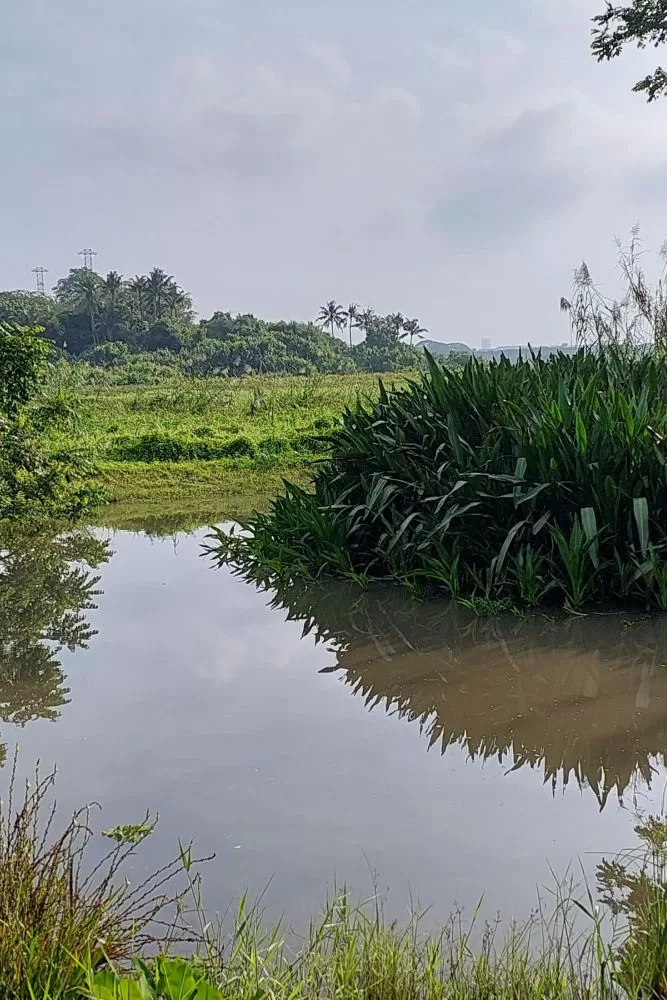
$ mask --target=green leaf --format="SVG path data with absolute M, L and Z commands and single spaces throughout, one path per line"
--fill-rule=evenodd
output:
M 197 985 L 192 968 L 188 962 L 179 958 L 163 958 L 157 959 L 158 977 L 158 992 L 164 995 L 167 1000 L 190 1000 L 196 995 Z
M 588 552 L 594 567 L 599 569 L 599 564 L 598 531 L 595 510 L 591 507 L 581 508 L 580 515 L 583 529 L 588 545 Z
M 499 553 L 495 567 L 495 575 L 497 580 L 505 560 L 507 553 L 512 542 L 519 530 L 526 524 L 525 519 L 514 524 L 509 530 Z
M 582 455 L 586 452 L 588 441 L 588 439 L 585 425 L 580 412 L 577 412 L 577 415 L 575 425 L 575 429 L 576 439 L 579 451 Z
M 114 972 L 104 971 L 96 974 L 91 984 L 91 992 L 95 1000 L 146 1000 L 147 995 L 140 982 L 135 979 L 117 976 Z
M 647 553 L 649 545 L 649 522 L 648 503 L 645 497 L 633 498 L 633 509 L 639 537 L 640 547 L 643 556 L 645 557 Z
M 202 982 L 198 984 L 195 996 L 196 1000 L 223 1000 L 223 996 L 219 990 L 205 982 Z M 261 995 L 263 995 L 263 991 L 261 991 Z

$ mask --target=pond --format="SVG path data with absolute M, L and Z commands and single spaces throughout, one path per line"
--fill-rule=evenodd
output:
M 663 755 L 667 746 L 667 619 L 613 616 L 480 620 L 446 603 L 417 604 L 397 589 L 363 593 L 345 585 L 268 592 L 212 562 L 201 549 L 207 529 L 166 535 L 96 528 L 7 540 L 0 568 L 0 733 L 3 795 L 14 748 L 19 743 L 21 767 L 59 765 L 59 804 L 67 811 L 91 799 L 103 805 L 99 827 L 140 821 L 147 809 L 161 814 L 157 830 L 140 850 L 147 868 L 174 855 L 180 840 L 194 839 L 199 854 L 217 853 L 205 870 L 205 900 L 211 910 L 225 910 L 246 887 L 254 895 L 268 886 L 263 902 L 271 916 L 285 911 L 294 922 L 307 918 L 336 883 L 364 897 L 376 882 L 390 914 L 401 916 L 416 899 L 441 920 L 458 904 L 470 914 L 482 897 L 484 913 L 526 918 L 536 903 L 536 886 L 553 887 L 553 874 L 592 875 L 600 858 L 632 845 L 637 812 L 661 811 L 667 783 Z

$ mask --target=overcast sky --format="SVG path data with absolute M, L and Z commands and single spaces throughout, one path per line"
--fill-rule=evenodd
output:
M 602 7 L 602 0 L 114 0 L 6 1 L 0 35 L 0 224 L 0 288 L 33 287 L 32 266 L 46 265 L 51 283 L 77 263 L 76 251 L 87 245 L 98 250 L 97 267 L 130 275 L 160 265 L 192 293 L 201 316 L 220 308 L 274 318 L 312 319 L 322 301 L 332 297 L 418 317 L 439 340 L 558 343 L 569 336 L 557 302 L 570 289 L 572 268 L 584 257 L 599 280 L 612 284 L 615 272 L 613 239 L 639 221 L 647 247 L 658 247 L 667 236 L 667 101 L 647 106 L 630 85 L 661 60 L 652 50 L 599 66 L 589 54 L 589 17 Z

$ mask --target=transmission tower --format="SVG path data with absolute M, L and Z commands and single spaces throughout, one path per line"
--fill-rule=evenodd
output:
M 44 267 L 39 266 L 32 269 L 32 273 L 34 273 L 36 277 L 36 281 L 37 291 L 43 295 L 45 291 L 44 278 L 44 274 L 48 273 L 48 269 Z
M 87 248 L 82 249 L 84 250 L 79 251 L 77 255 L 83 258 L 83 267 L 88 270 L 92 270 L 93 266 L 93 258 L 98 255 L 93 249 Z

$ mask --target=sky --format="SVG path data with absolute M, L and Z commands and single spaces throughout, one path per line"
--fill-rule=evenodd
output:
M 480 344 L 561 343 L 570 335 L 558 301 L 570 291 L 573 268 L 583 259 L 610 294 L 616 288 L 615 237 L 625 240 L 637 222 L 648 252 L 667 239 L 667 100 L 649 105 L 630 86 L 660 62 L 659 52 L 631 52 L 610 64 L 597 64 L 589 53 L 590 17 L 602 8 L 602 0 L 114 0 L 7 1 L 0 38 L 0 288 L 34 288 L 33 266 L 46 266 L 48 284 L 79 263 L 78 249 L 95 248 L 97 269 L 133 275 L 159 265 L 191 293 L 201 317 L 220 309 L 274 318 L 310 320 L 328 298 L 417 317 L 436 339 Z

